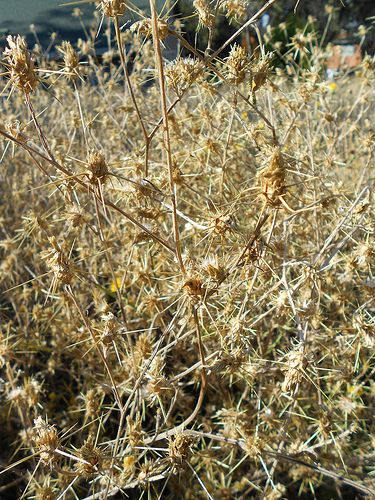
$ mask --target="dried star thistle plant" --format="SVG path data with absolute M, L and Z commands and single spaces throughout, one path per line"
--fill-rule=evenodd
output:
M 342 75 L 333 82 L 326 81 L 320 63 L 326 57 L 312 29 L 297 40 L 286 25 L 278 25 L 291 52 L 282 54 L 280 44 L 273 45 L 274 27 L 264 33 L 275 56 L 249 57 L 246 50 L 230 41 L 230 56 L 209 60 L 213 45 L 200 51 L 190 46 L 181 25 L 177 39 L 190 55 L 163 62 L 164 79 L 156 79 L 155 43 L 173 32 L 173 23 L 163 14 L 156 40 L 142 40 L 153 30 L 151 21 L 140 23 L 141 32 L 122 29 L 119 40 L 126 46 L 128 81 L 117 63 L 113 29 L 119 16 L 127 13 L 123 2 L 101 2 L 101 11 L 78 47 L 85 56 L 85 78 L 60 78 L 62 63 L 37 55 L 38 66 L 46 69 L 53 96 L 20 78 L 21 89 L 2 101 L 1 139 L 0 286 L 8 293 L 1 293 L 0 363 L 3 368 L 1 411 L 0 438 L 5 455 L 30 495 L 77 496 L 136 495 L 139 488 L 164 497 L 236 498 L 262 494 L 266 499 L 317 493 L 334 478 L 339 489 L 347 470 L 359 491 L 374 487 L 369 458 L 373 451 L 373 426 L 369 415 L 374 395 L 372 347 L 374 343 L 373 175 L 373 74 L 368 57 L 352 78 Z M 54 158 L 38 149 L 23 94 L 31 94 L 39 124 Z M 94 53 L 98 18 L 109 15 L 108 53 L 100 64 Z M 215 31 L 218 4 L 195 5 L 203 24 Z M 50 279 L 45 273 L 45 262 L 66 291 L 45 302 Z M 63 64 L 66 76 L 82 69 L 75 54 L 64 44 L 68 58 Z M 7 469 L 4 484 L 11 490 L 14 478 Z M 224 9 L 235 15 L 236 4 L 224 2 Z M 179 263 L 176 253 L 176 240 L 184 250 Z M 7 146 L 11 140 L 18 143 L 11 155 Z M 290 209 L 295 206 L 310 208 L 304 212 Z M 105 209 L 100 191 L 105 185 Z M 44 260 L 38 257 L 52 244 Z M 70 447 L 61 446 L 64 434 Z M 139 116 L 130 95 L 132 89 Z M 206 29 L 195 36 L 207 37 Z

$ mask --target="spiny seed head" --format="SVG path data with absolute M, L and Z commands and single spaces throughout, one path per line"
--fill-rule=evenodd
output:
M 85 462 L 77 461 L 74 467 L 78 475 L 84 476 L 87 478 L 92 478 L 100 473 L 102 468 L 103 458 L 103 454 L 101 449 L 95 446 L 94 436 L 90 435 L 84 443 L 82 447 L 78 451 L 79 457 L 86 461 Z
M 193 255 L 192 254 L 190 249 L 189 248 L 185 248 L 185 252 L 182 254 L 182 258 L 184 266 L 187 272 L 191 273 L 192 274 L 197 271 L 198 267 L 198 265 L 197 261 Z
M 287 393 L 289 392 L 293 392 L 297 384 L 300 384 L 303 378 L 305 370 L 308 366 L 308 362 L 307 358 L 305 354 L 301 349 L 291 351 L 288 355 L 288 365 L 284 375 L 284 380 L 282 384 L 282 391 Z
M 148 397 L 151 402 L 150 406 L 153 406 L 154 402 L 160 398 L 161 398 L 174 390 L 171 384 L 164 376 L 158 375 L 160 376 L 150 376 L 150 380 L 147 384 Z
M 72 204 L 72 205 L 68 207 L 65 213 L 67 224 L 68 222 L 69 228 L 69 229 L 76 228 L 82 225 L 82 224 L 84 220 L 84 213 L 81 207 L 76 204 Z
M 318 281 L 322 279 L 322 277 L 320 271 L 314 267 L 308 264 L 304 264 L 302 267 L 302 275 L 306 283 L 310 286 L 312 285 L 317 286 Z
M 10 68 L 10 78 L 13 88 L 16 88 L 27 94 L 31 93 L 35 88 L 38 82 L 34 67 L 34 62 L 30 56 L 25 40 L 19 35 L 16 37 L 9 35 L 7 37 L 8 47 L 4 50 L 3 55 L 8 61 Z
M 25 397 L 27 405 L 31 408 L 37 406 L 40 401 L 40 397 L 42 392 L 42 384 L 37 380 L 33 378 L 29 378 L 31 379 L 26 379 L 24 385 L 24 389 Z
M 198 303 L 201 299 L 205 291 L 203 284 L 203 279 L 195 274 L 191 276 L 187 276 L 183 283 L 181 288 L 184 289 L 186 294 L 190 299 L 194 303 Z
M 249 458 L 256 459 L 260 457 L 262 453 L 262 450 L 265 444 L 265 443 L 261 438 L 254 435 L 252 435 L 247 438 L 246 442 L 247 450 L 247 454 Z
M 98 180 L 101 184 L 105 184 L 109 171 L 108 166 L 102 151 L 89 150 L 87 153 L 87 168 L 88 172 L 86 174 L 87 177 L 92 184 L 97 184 Z
M 208 28 L 211 30 L 215 21 L 215 17 L 212 9 L 209 0 L 193 0 L 193 4 L 198 14 L 199 18 L 199 24 Z
M 49 466 L 52 469 L 55 463 L 59 461 L 61 456 L 56 451 L 60 446 L 60 442 L 57 435 L 57 431 L 54 427 L 50 425 L 39 416 L 34 422 L 35 426 L 34 426 L 33 430 L 35 446 L 37 450 L 40 455 L 40 459 L 44 464 Z
M 142 359 L 147 359 L 151 356 L 152 352 L 152 340 L 146 332 L 142 332 L 138 337 L 136 342 L 135 349 L 138 352 Z
M 182 470 L 184 470 L 191 455 L 192 454 L 191 447 L 194 441 L 193 437 L 187 435 L 183 433 L 177 433 L 175 437 L 169 438 L 168 449 L 169 456 L 167 460 L 171 463 L 172 471 L 175 474 Z
M 201 263 L 201 268 L 204 273 L 208 275 L 209 279 L 220 284 L 227 278 L 229 272 L 225 265 L 219 262 L 218 256 L 213 257 L 205 260 Z
M 225 17 L 232 18 L 238 21 L 242 20 L 246 16 L 247 12 L 247 3 L 242 0 L 225 0 L 220 4 L 220 8 L 225 12 Z
M 237 86 L 244 81 L 249 71 L 250 60 L 247 52 L 245 48 L 235 44 L 232 48 L 230 53 L 228 57 L 225 62 L 226 64 L 226 76 L 228 81 L 233 85 Z
M 111 18 L 115 18 L 123 15 L 126 9 L 126 2 L 122 0 L 101 0 L 99 1 L 98 2 L 98 7 L 102 12 L 104 16 Z
M 48 486 L 42 486 L 37 488 L 35 492 L 35 500 L 55 500 L 56 496 L 52 487 Z
M 277 146 L 272 146 L 269 151 L 270 154 L 266 160 L 266 164 L 257 174 L 260 184 L 260 192 L 259 197 L 273 206 L 280 204 L 280 198 L 285 192 L 285 186 L 286 182 L 285 178 L 286 174 L 283 157 L 279 147 Z
M 223 237 L 227 231 L 231 232 L 238 229 L 238 227 L 233 213 L 229 210 L 223 213 L 219 212 L 217 216 L 211 220 L 208 227 L 208 231 L 214 236 L 218 236 Z
M 362 266 L 370 264 L 374 257 L 375 253 L 375 245 L 371 243 L 366 243 L 362 244 L 359 244 L 355 252 L 355 257 L 356 263 L 358 266 Z
M 100 406 L 100 397 L 96 389 L 89 389 L 85 395 L 77 397 L 83 400 L 85 409 L 85 416 L 89 418 L 97 418 L 99 414 Z
M 148 38 L 152 36 L 152 20 L 148 18 L 135 22 L 130 28 L 135 33 L 143 35 Z M 161 41 L 166 38 L 169 33 L 169 26 L 167 22 L 161 19 L 157 19 L 157 26 L 158 36 Z
M 100 340 L 103 345 L 106 346 L 113 343 L 117 338 L 119 326 L 117 319 L 113 313 L 109 312 L 108 314 L 103 314 L 101 318 L 104 323 L 104 327 L 102 332 L 100 336 Z
M 180 96 L 189 88 L 204 71 L 204 67 L 201 61 L 189 57 L 185 58 L 179 58 L 169 64 L 165 69 L 165 74 L 167 85 L 170 86 L 175 93 Z
M 137 447 L 141 447 L 144 445 L 144 441 L 145 433 L 142 429 L 141 422 L 141 418 L 138 413 L 134 421 L 129 415 L 127 419 L 126 431 L 129 443 L 129 444 L 133 449 Z
M 319 420 L 318 418 L 319 425 L 318 425 L 320 433 L 322 433 L 325 437 L 330 435 L 332 431 L 333 425 L 333 420 L 332 415 L 327 407 L 323 406 L 322 405 L 319 409 Z
M 304 32 L 297 28 L 296 31 L 295 35 L 293 35 L 291 39 L 292 41 L 290 45 L 294 46 L 294 48 L 302 52 L 308 52 L 308 47 L 307 49 L 309 39 Z
M 363 346 L 369 348 L 373 348 L 375 344 L 375 323 L 372 319 L 370 321 L 361 314 L 357 315 L 354 315 L 353 320 L 353 325 L 357 330 Z
M 332 15 L 335 9 L 335 7 L 333 5 L 325 4 L 324 9 L 326 14 L 331 15 Z
M 180 169 L 176 164 L 173 164 L 173 180 L 175 185 L 179 186 L 183 184 L 184 180 L 184 178 Z
M 59 52 L 63 55 L 65 67 L 64 68 L 64 72 L 66 72 L 67 76 L 73 80 L 77 79 L 79 75 L 79 58 L 77 54 L 69 41 L 63 41 L 61 46 L 56 47 Z
M 276 307 L 276 312 L 277 310 L 278 315 L 282 315 L 286 313 L 286 311 L 290 308 L 290 304 L 288 296 L 288 293 L 284 290 L 285 291 L 280 291 L 276 297 L 274 298 L 273 303 Z
M 251 90 L 252 94 L 259 90 L 267 81 L 269 75 L 271 71 L 270 69 L 270 65 L 274 57 L 273 53 L 269 52 L 262 56 L 259 60 L 255 65 L 251 67 Z
M 72 272 L 70 263 L 68 257 L 66 257 L 63 251 L 54 236 L 51 237 L 49 237 L 49 241 L 52 245 L 53 249 L 42 254 L 42 258 L 46 261 L 47 265 L 51 268 L 54 274 L 55 279 L 59 282 L 66 284 L 70 284 L 75 274 Z
M 361 65 L 363 69 L 367 74 L 367 72 L 371 72 L 374 70 L 375 66 L 375 56 L 371 56 L 367 54 L 366 54 L 363 59 Z

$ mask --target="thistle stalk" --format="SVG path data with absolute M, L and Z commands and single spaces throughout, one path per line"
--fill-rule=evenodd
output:
M 176 252 L 176 256 L 183 276 L 185 279 L 186 275 L 185 267 L 182 259 L 177 214 L 177 204 L 175 192 L 174 174 L 172 161 L 170 140 L 168 118 L 168 113 L 166 99 L 165 85 L 163 65 L 159 35 L 158 34 L 158 27 L 157 18 L 154 0 L 149 0 L 152 22 L 152 27 L 153 41 L 160 88 L 160 99 L 163 117 L 164 139 L 164 144 L 167 160 L 167 165 L 169 177 L 169 185 L 172 210 L 173 226 L 174 240 Z

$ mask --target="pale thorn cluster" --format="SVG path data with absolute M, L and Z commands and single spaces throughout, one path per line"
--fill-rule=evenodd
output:
M 106 161 L 102 151 L 89 150 L 87 153 L 87 171 L 86 175 L 89 180 L 92 184 L 96 184 L 99 179 L 101 185 L 105 183 L 107 176 L 109 172 L 108 165 Z
M 60 441 L 57 434 L 57 430 L 52 426 L 47 423 L 40 415 L 38 418 L 33 421 L 35 425 L 33 429 L 34 433 L 34 437 L 35 447 L 38 452 L 40 456 L 40 460 L 46 465 L 48 465 L 51 469 L 56 462 L 60 460 L 60 455 L 57 451 L 60 445 Z
M 246 76 L 249 72 L 250 59 L 248 54 L 245 48 L 239 45 L 235 44 L 232 48 L 230 53 L 226 61 L 226 78 L 232 85 L 237 86 L 245 80 Z
M 149 17 L 144 19 L 136 22 L 131 25 L 130 30 L 138 34 L 140 34 L 148 38 L 152 36 L 152 21 Z M 160 40 L 165 39 L 169 33 L 169 26 L 166 21 L 161 19 L 157 19 L 157 24 L 158 36 Z
M 189 57 L 185 58 L 179 58 L 171 62 L 165 69 L 165 74 L 167 85 L 172 88 L 176 95 L 181 96 L 197 79 L 204 71 L 204 67 L 201 61 Z
M 306 369 L 308 365 L 308 361 L 306 356 L 303 351 L 298 349 L 292 351 L 287 355 L 288 359 L 288 365 L 286 370 L 284 374 L 284 380 L 281 387 L 283 393 L 291 393 L 295 390 L 296 386 L 300 384 L 303 378 Z
M 44 253 L 42 257 L 46 262 L 48 266 L 53 270 L 55 280 L 64 284 L 70 284 L 75 274 L 72 272 L 69 260 L 65 255 L 59 244 L 54 236 L 53 236 L 48 239 L 53 247 L 53 249 Z
M 199 18 L 199 23 L 203 26 L 207 27 L 208 29 L 212 29 L 215 19 L 215 17 L 212 11 L 209 0 L 193 0 L 193 4 L 198 14 Z
M 123 15 L 126 9 L 126 2 L 122 0 L 100 0 L 98 7 L 102 12 L 104 16 L 111 18 L 113 18 L 118 17 Z
M 38 82 L 38 78 L 35 71 L 35 64 L 31 57 L 27 47 L 27 44 L 24 39 L 18 34 L 16 38 L 8 34 L 7 39 L 8 47 L 4 50 L 3 55 L 8 61 L 10 68 L 10 80 L 13 87 L 20 90 L 26 94 L 30 94 L 35 88 Z
M 238 21 L 243 19 L 247 14 L 247 3 L 242 0 L 226 0 L 221 3 L 220 7 L 225 13 L 226 17 L 233 18 Z
M 73 80 L 77 79 L 79 75 L 79 58 L 77 54 L 73 48 L 70 42 L 64 40 L 61 46 L 56 47 L 59 52 L 63 55 L 65 65 L 64 70 L 67 76 Z

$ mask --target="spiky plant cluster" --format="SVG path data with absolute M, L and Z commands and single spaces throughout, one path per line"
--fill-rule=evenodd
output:
M 212 29 L 215 21 L 214 8 L 213 4 L 208 0 L 193 0 L 193 4 L 196 10 L 199 20 L 199 24 L 207 28 Z
M 148 37 L 152 37 L 152 19 L 146 18 L 132 24 L 130 30 L 138 34 Z M 169 27 L 166 21 L 162 19 L 157 19 L 157 28 L 159 39 L 162 40 L 167 37 L 169 31 Z
M 202 56 L 160 12 L 121 33 L 117 17 L 127 14 L 125 2 L 101 1 L 99 6 L 113 28 L 105 66 L 98 65 L 95 51 L 96 24 L 88 33 L 93 37 L 75 47 L 62 43 L 63 63 L 32 55 L 21 38 L 8 37 L 1 83 L 11 97 L 2 100 L 0 192 L 0 364 L 2 369 L 0 402 L 1 494 L 14 498 L 160 498 L 226 499 L 321 497 L 326 491 L 371 497 L 375 490 L 373 467 L 375 428 L 372 410 L 375 393 L 373 350 L 375 345 L 374 214 L 374 68 L 368 56 L 350 79 L 344 72 L 333 82 L 325 80 L 323 41 L 318 43 L 308 28 L 289 40 L 286 54 L 273 47 L 285 66 L 271 70 L 271 54 L 250 55 L 241 43 L 232 44 L 229 58 Z M 166 34 L 175 36 L 191 55 L 164 61 L 162 40 Z M 212 30 L 219 4 L 194 2 L 201 24 Z M 121 66 L 114 64 L 113 53 L 125 44 L 133 60 L 131 68 L 120 49 Z M 49 94 L 39 85 L 36 67 L 50 87 Z M 85 71 L 81 71 L 77 54 L 86 53 Z M 223 3 L 228 12 L 237 4 Z
M 200 60 L 188 57 L 186 58 L 179 58 L 171 62 L 165 69 L 165 73 L 167 85 L 173 89 L 177 96 L 182 96 L 185 91 L 204 73 L 204 66 Z
M 114 18 L 123 15 L 126 9 L 126 1 L 122 0 L 97 0 L 98 5 L 97 8 L 102 12 L 105 17 Z
M 34 90 L 38 82 L 38 80 L 35 69 L 35 62 L 28 51 L 26 41 L 18 34 L 16 38 L 10 35 L 7 38 L 8 48 L 7 46 L 3 54 L 10 68 L 10 72 L 9 76 L 12 86 L 25 93 L 28 94 Z
M 58 46 L 57 49 L 63 56 L 65 66 L 64 69 L 70 79 L 74 80 L 79 77 L 79 59 L 78 55 L 72 46 L 70 42 L 63 41 L 61 46 Z

